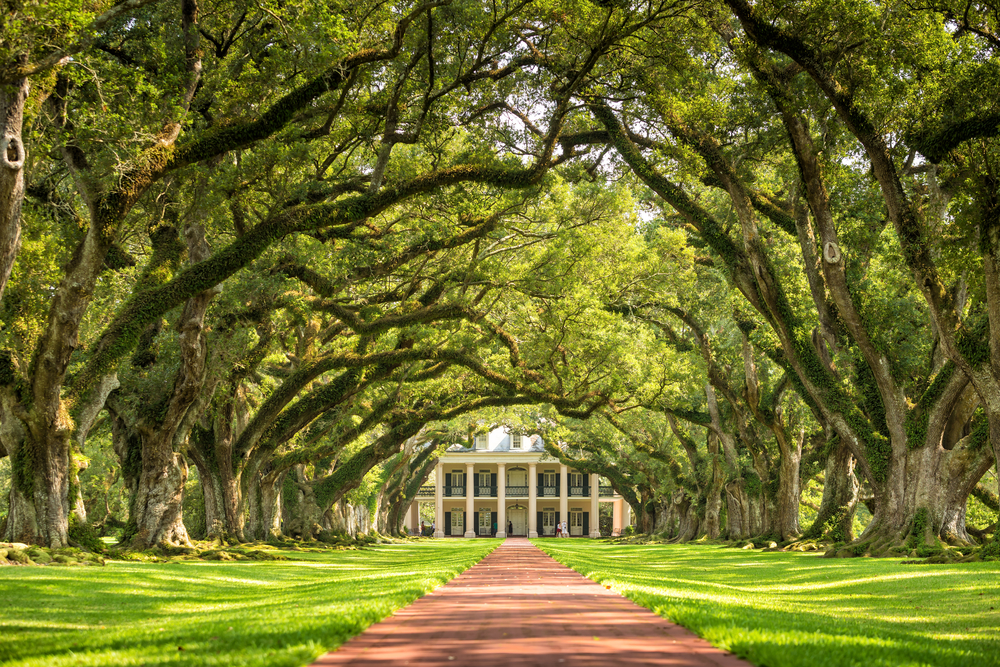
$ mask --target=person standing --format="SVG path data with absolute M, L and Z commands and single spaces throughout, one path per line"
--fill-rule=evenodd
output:
M 507 535 L 509 536 L 512 534 L 513 530 L 512 521 L 508 521 L 508 528 Z

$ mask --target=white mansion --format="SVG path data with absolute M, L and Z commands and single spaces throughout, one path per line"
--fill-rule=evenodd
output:
M 419 532 L 419 503 L 434 501 L 434 537 L 459 536 L 469 538 L 492 535 L 496 525 L 496 536 L 555 536 L 557 524 L 565 520 L 571 536 L 600 537 L 599 502 L 613 503 L 613 536 L 630 523 L 630 507 L 610 486 L 601 486 L 598 476 L 570 469 L 545 453 L 540 435 L 524 436 L 501 428 L 476 436 L 473 448 L 454 444 L 439 458 L 434 477 L 435 484 L 422 487 L 410 508 L 408 526 L 412 532 Z

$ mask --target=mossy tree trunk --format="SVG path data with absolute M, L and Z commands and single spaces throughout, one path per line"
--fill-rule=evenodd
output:
M 854 540 L 853 522 L 860 493 L 860 485 L 854 473 L 854 458 L 846 444 L 839 439 L 831 446 L 831 451 L 827 454 L 824 472 L 822 496 L 817 515 L 812 524 L 802 536 L 806 539 L 816 539 L 837 542 L 850 542 Z
M 296 466 L 289 473 L 299 492 L 298 502 L 287 517 L 284 526 L 285 532 L 292 538 L 302 540 L 314 539 L 323 529 L 323 521 L 324 509 L 320 506 L 317 496 L 316 484 L 307 477 L 303 466 Z
M 435 455 L 436 449 L 428 444 L 411 463 L 409 473 L 401 486 L 401 491 L 391 509 L 387 521 L 387 525 L 392 533 L 401 534 L 407 533 L 404 527 L 409 509 L 420 489 L 434 470 L 437 460 Z
M 244 538 L 254 540 L 269 540 L 278 539 L 282 536 L 283 500 L 283 487 L 287 471 L 276 472 L 267 472 L 261 475 L 258 484 L 254 485 L 253 492 L 247 504 L 247 519 Z
M 4 541 L 30 543 L 55 548 L 66 546 L 68 537 L 69 497 L 69 444 L 68 437 L 61 441 L 55 438 L 45 446 L 32 438 L 18 414 L 22 410 L 18 399 L 9 388 L 4 388 L 0 431 L 11 460 L 11 485 Z
M 752 509 L 746 483 L 738 459 L 735 435 L 727 429 L 723 423 L 714 388 L 710 383 L 705 388 L 712 432 L 718 439 L 721 446 L 725 472 L 723 490 L 727 521 L 725 528 L 725 536 L 731 540 L 745 539 L 751 535 L 752 527 L 751 515 Z
M 721 517 L 722 495 L 725 483 L 725 475 L 722 455 L 719 449 L 719 438 L 714 434 L 708 434 L 708 458 L 707 462 L 709 478 L 706 494 L 705 523 L 705 532 L 709 539 L 718 539 L 722 533 Z
M 245 510 L 241 478 L 242 466 L 233 456 L 234 444 L 241 424 L 245 423 L 246 408 L 241 378 L 234 381 L 231 377 L 229 382 L 221 383 L 210 406 L 191 428 L 185 451 L 198 469 L 205 501 L 207 538 L 240 541 L 244 538 Z M 250 371 L 255 365 L 243 356 L 238 364 Z M 254 351 L 249 357 L 257 356 Z
M 698 511 L 698 502 L 683 490 L 678 490 L 673 495 L 664 505 L 670 505 L 664 508 L 657 514 L 657 525 L 654 531 L 659 532 L 667 531 L 675 542 L 682 543 L 696 539 L 702 533 L 702 521 Z
M 934 549 L 942 544 L 969 545 L 972 541 L 964 526 L 965 505 L 969 495 L 995 461 L 989 442 L 987 420 L 981 418 L 976 393 L 966 377 L 947 364 L 929 391 L 934 399 L 917 406 L 908 426 L 912 440 L 903 452 L 893 448 L 885 483 L 873 485 L 875 511 L 871 522 L 852 549 L 878 554 L 915 548 Z
M 0 382 L 5 385 L 4 425 L 0 432 L 11 460 L 12 476 L 6 539 L 56 548 L 66 546 L 70 512 L 71 440 L 73 425 L 61 392 L 64 377 L 77 342 L 79 326 L 109 246 L 101 233 L 92 227 L 87 233 L 52 298 L 47 326 L 38 342 L 29 377 L 15 365 L 9 352 L 0 362 Z
M 198 403 L 206 389 L 208 346 L 204 323 L 209 305 L 222 288 L 215 287 L 198 294 L 187 302 L 181 312 L 177 325 L 179 332 L 180 364 L 169 390 L 161 396 L 138 396 L 139 409 L 128 408 L 122 399 L 112 401 L 109 406 L 117 424 L 120 458 L 131 461 L 126 476 L 131 493 L 129 522 L 126 531 L 132 547 L 142 549 L 161 544 L 191 545 L 183 524 L 182 509 L 183 488 L 187 478 L 187 462 L 180 452 L 187 437 L 186 426 L 191 420 L 189 413 Z M 168 267 L 186 246 L 179 244 L 175 231 L 163 230 L 158 235 L 148 275 L 156 273 L 159 266 Z M 188 260 L 192 265 L 202 261 L 210 254 L 201 225 L 193 224 L 186 229 Z M 155 364 L 155 354 L 141 349 L 135 358 L 136 363 Z M 127 387 L 118 391 L 122 394 L 138 391 Z M 162 261 L 155 259 L 162 253 Z M 147 340 L 152 344 L 153 334 Z
M 30 88 L 28 78 L 22 77 L 16 80 L 0 82 L 0 298 L 1 300 L 20 246 L 21 212 L 24 195 L 24 170 L 27 163 L 25 145 L 22 139 L 24 108 Z

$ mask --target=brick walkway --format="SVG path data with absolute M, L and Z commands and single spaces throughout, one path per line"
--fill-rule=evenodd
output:
M 525 539 L 509 538 L 483 560 L 448 583 L 318 659 L 313 665 L 331 666 L 447 665 L 451 667 L 505 667 L 509 666 L 570 667 L 659 666 L 684 667 L 746 667 L 750 664 L 714 647 L 679 626 L 673 624 L 551 559 Z

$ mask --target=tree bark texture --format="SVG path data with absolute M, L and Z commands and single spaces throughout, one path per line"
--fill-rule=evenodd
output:
M 709 438 L 710 472 L 710 481 L 706 496 L 705 525 L 705 532 L 710 539 L 718 539 L 722 533 L 721 518 L 722 496 L 725 481 L 721 455 L 718 451 L 717 439 L 710 434 Z M 717 440 L 713 451 L 712 440 Z
M 817 539 L 838 542 L 849 542 L 854 540 L 853 523 L 860 492 L 860 484 L 854 474 L 854 459 L 849 449 L 842 441 L 838 441 L 827 456 L 824 473 L 823 492 L 819 510 L 812 524 L 803 537 L 807 539 Z
M 0 298 L 1 300 L 20 246 L 21 212 L 24 195 L 24 168 L 26 164 L 26 151 L 22 136 L 24 108 L 29 91 L 29 82 L 25 77 L 14 82 L 0 85 Z
M 207 428 L 197 425 L 193 426 L 186 447 L 186 452 L 198 469 L 206 500 L 207 538 L 242 541 L 244 537 L 245 512 L 241 473 L 233 459 L 233 445 L 236 435 L 235 414 L 239 397 L 236 390 L 232 396 L 224 397 L 216 410 L 203 418 L 210 423 Z
M 11 388 L 4 387 L 0 396 L 0 435 L 11 460 L 11 483 L 9 497 L 9 509 L 4 540 L 60 548 L 68 544 L 68 519 L 70 511 L 70 446 L 68 434 L 62 431 L 62 437 L 53 437 L 47 442 L 38 442 L 26 426 L 28 420 L 18 399 Z
M 251 487 L 247 504 L 247 523 L 244 532 L 245 538 L 253 540 L 270 540 L 280 538 L 283 532 L 282 523 L 283 509 L 282 494 L 284 482 L 287 471 L 276 473 L 269 473 L 260 475 L 258 483 Z

